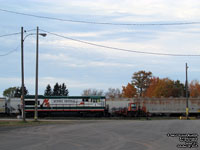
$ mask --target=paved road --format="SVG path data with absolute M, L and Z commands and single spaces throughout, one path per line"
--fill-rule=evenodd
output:
M 177 137 L 166 137 L 167 133 L 196 133 L 200 135 L 200 120 L 179 120 L 147 121 L 137 121 L 115 120 L 109 121 L 78 121 L 73 123 L 44 125 L 31 127 L 9 128 L 5 128 L 0 127 L 0 150 L 67 150 L 179 150 L 176 147 L 177 144 L 181 144 Z M 200 149 L 200 148 L 192 148 L 189 150 L 195 150 Z

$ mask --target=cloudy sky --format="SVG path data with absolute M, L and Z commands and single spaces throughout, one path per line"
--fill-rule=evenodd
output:
M 119 88 L 131 81 L 132 74 L 140 70 L 151 71 L 153 75 L 162 78 L 167 77 L 174 80 L 179 80 L 184 83 L 185 81 L 185 64 L 187 61 L 189 68 L 188 73 L 189 81 L 196 79 L 200 80 L 199 57 L 182 57 L 151 55 L 127 52 L 98 47 L 74 41 L 53 35 L 48 33 L 47 37 L 40 37 L 39 42 L 39 94 L 43 94 L 47 84 L 53 85 L 57 82 L 62 83 L 66 83 L 70 95 L 80 95 L 84 89 L 91 88 L 102 89 L 105 91 L 110 87 L 115 88 Z M 157 25 L 109 25 L 62 21 L 39 18 L 27 16 L 0 11 L 0 36 L 11 33 L 20 32 L 22 25 L 26 31 L 34 29 L 38 26 L 43 30 L 71 38 L 101 45 L 123 49 L 128 49 L 134 51 L 160 53 L 181 54 L 200 55 L 200 24 L 172 25 L 165 26 Z M 51 17 L 66 20 L 107 23 L 120 24 L 160 24 L 192 22 L 200 22 L 200 0 L 194 0 L 120 0 L 61 0 L 57 1 L 53 0 L 0 0 L 0 9 L 41 16 Z M 20 34 L 0 38 L 0 97 L 6 88 L 21 85 L 20 50 Z M 35 84 L 35 35 L 26 38 L 24 43 L 25 57 L 25 84 L 28 89 L 30 94 L 34 94 Z M 15 51 L 5 56 L 1 56 L 13 50 Z M 24 35 L 37 32 L 33 30 Z

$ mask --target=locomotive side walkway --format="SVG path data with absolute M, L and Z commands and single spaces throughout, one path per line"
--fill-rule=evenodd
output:
M 150 120 L 146 121 L 128 120 L 111 120 L 103 121 L 97 120 L 99 121 L 77 121 L 70 123 L 54 124 L 50 124 L 38 126 L 24 127 L 17 127 L 10 130 L 8 128 L 5 130 L 0 130 L 0 150 L 10 150 L 14 149 L 23 150 L 27 150 L 31 149 L 36 150 L 79 150 L 135 150 L 175 150 L 179 148 L 175 147 L 179 144 L 184 144 L 184 142 L 180 142 L 178 137 L 173 136 L 179 134 L 196 134 L 200 135 L 200 120 Z M 189 149 L 194 150 L 200 149 L 200 147 L 196 148 Z M 171 137 L 166 135 L 172 135 Z M 184 150 L 188 150 L 185 147 Z

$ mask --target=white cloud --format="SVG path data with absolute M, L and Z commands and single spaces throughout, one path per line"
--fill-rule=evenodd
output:
M 59 1 L 50 0 L 46 1 L 43 1 L 43 5 L 38 6 L 40 11 L 43 12 L 54 13 L 67 14 L 67 12 L 78 14 L 81 12 L 81 14 L 85 14 L 102 15 L 106 16 L 118 14 L 120 13 L 125 15 L 124 17 L 126 18 L 126 14 L 128 15 L 132 15 L 132 20 L 133 22 L 138 21 L 146 21 L 146 19 L 149 21 L 165 21 L 184 20 L 199 19 L 200 14 L 200 10 L 199 8 L 200 4 L 200 0 L 175 0 L 177 1 L 171 0 L 122 0 L 124 1 L 118 0 L 94 0 L 96 1 L 90 0 L 77 0 L 69 1 L 61 0 Z M 127 21 L 131 19 L 129 17 L 129 19 Z M 41 4 L 41 1 L 37 1 L 40 2 Z M 124 21 L 126 21 L 125 18 Z M 146 17 L 149 16 L 148 18 Z
M 76 0 L 70 1 L 62 0 L 58 1 L 52 0 L 34 0 L 21 4 L 16 3 L 11 6 L 12 10 L 41 15 L 66 19 L 105 22 L 118 22 L 122 23 L 133 22 L 147 23 L 153 21 L 158 22 L 162 22 L 200 21 L 200 1 L 198 0 L 126 0 Z M 199 25 L 175 26 L 156 27 L 132 26 L 118 26 L 96 25 L 92 24 L 86 25 L 76 23 L 75 25 L 70 23 L 34 18 L 32 22 L 32 18 L 16 15 L 16 21 L 12 25 L 16 27 L 22 23 L 26 23 L 26 28 L 31 28 L 37 24 L 42 28 L 62 35 L 91 42 L 102 45 L 113 47 L 139 51 L 163 53 L 198 54 L 200 49 L 199 40 Z M 49 34 L 45 39 L 40 38 L 40 60 L 49 62 L 52 61 L 57 67 L 68 66 L 72 70 L 76 70 L 76 73 L 80 73 L 79 70 L 83 70 L 86 72 L 92 67 L 107 68 L 101 73 L 105 75 L 107 70 L 119 70 L 124 69 L 124 75 L 141 69 L 154 70 L 158 75 L 160 74 L 164 77 L 176 74 L 176 77 L 184 78 L 184 74 L 179 70 L 187 61 L 191 68 L 191 77 L 199 78 L 198 58 L 183 58 L 146 55 L 119 51 L 97 47 L 61 38 Z M 48 83 L 55 84 L 54 81 L 63 82 L 69 82 L 70 86 L 74 88 L 91 88 L 100 87 L 104 88 L 109 86 L 107 82 L 103 83 L 92 82 L 86 81 L 74 80 L 73 73 L 68 73 L 68 80 L 63 77 L 44 77 L 40 78 L 41 92 Z M 15 77 L 19 75 L 12 73 L 13 78 L 8 78 L 0 77 L 1 88 L 17 85 L 21 85 L 21 79 Z M 27 60 L 33 50 L 35 53 L 35 36 L 31 39 L 27 40 L 25 44 L 27 50 L 25 56 Z M 12 45 L 17 45 L 20 39 L 12 38 L 2 38 L 2 47 L 8 48 Z M 4 21 L 4 27 L 1 32 L 6 34 L 4 30 L 10 31 L 10 20 L 12 20 L 13 14 L 8 14 Z M 25 82 L 34 92 L 34 77 L 26 78 Z M 5 59 L 5 65 L 12 66 L 11 61 Z M 6 76 L 9 71 L 4 69 L 3 76 Z M 48 69 L 41 66 L 41 70 Z M 18 58 L 12 57 L 13 61 Z M 117 81 L 116 85 L 122 84 Z M 87 78 L 91 78 L 90 73 Z M 1 4 L 6 6 L 9 4 Z M 121 77 L 119 80 L 123 80 Z
M 40 59 L 45 61 L 56 62 L 58 65 L 71 67 L 74 68 L 80 68 L 99 67 L 122 67 L 127 68 L 136 66 L 135 64 L 127 63 L 113 62 L 105 60 L 104 59 L 99 61 L 91 60 L 87 60 L 83 58 L 82 59 L 74 57 L 70 57 L 67 55 L 65 55 L 60 53 L 56 55 L 54 54 L 42 54 L 40 55 Z
M 113 40 L 99 41 L 94 41 L 90 42 L 96 44 L 101 45 L 118 48 L 131 50 L 136 51 L 150 52 L 159 53 L 186 54 L 198 54 L 198 52 L 200 48 L 197 34 L 193 34 L 178 32 L 161 32 L 154 36 L 158 37 L 156 38 L 145 40 L 146 39 L 136 42 L 131 42 L 130 39 L 126 38 L 121 38 Z M 141 55 L 133 53 L 123 52 L 116 50 L 98 47 L 85 44 L 65 39 L 53 39 L 48 41 L 44 41 L 43 45 L 47 45 L 58 48 L 67 49 L 70 47 L 75 49 L 84 50 L 87 54 L 88 52 L 95 53 L 100 53 L 103 55 L 109 55 L 119 57 L 124 57 L 141 56 Z M 192 48 L 190 47 L 196 47 L 194 48 L 190 49 Z

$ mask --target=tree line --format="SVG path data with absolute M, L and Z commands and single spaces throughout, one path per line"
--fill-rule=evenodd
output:
M 151 71 L 147 72 L 143 70 L 133 73 L 132 78 L 132 80 L 124 86 L 123 85 L 121 90 L 118 88 L 109 88 L 105 93 L 103 90 L 91 89 L 91 88 L 83 90 L 82 95 L 83 96 L 92 96 L 90 95 L 97 96 L 105 96 L 108 98 L 117 98 L 124 97 L 128 98 L 139 97 L 171 97 L 185 97 L 186 89 L 185 84 L 182 83 L 178 80 L 172 80 L 168 78 L 161 78 L 154 76 L 153 75 Z M 50 84 L 47 85 L 45 90 L 44 93 L 45 96 L 68 96 L 69 92 L 65 83 L 61 84 L 57 83 L 53 86 L 53 90 Z M 188 92 L 190 97 L 200 97 L 200 84 L 198 80 L 194 80 L 189 83 L 189 85 Z M 10 87 L 3 92 L 3 95 L 7 97 L 21 97 L 22 89 L 21 87 Z M 24 89 L 25 95 L 26 95 L 30 94 L 29 93 L 25 86 Z
M 69 92 L 66 85 L 65 84 L 65 83 L 60 84 L 56 83 L 54 86 L 53 91 L 52 89 L 50 85 L 51 84 L 48 84 L 44 93 L 45 96 L 68 96 Z
M 44 92 L 44 95 L 47 96 L 68 96 L 69 94 L 69 92 L 66 85 L 64 84 L 66 83 L 59 84 L 57 83 L 55 84 L 53 90 L 50 85 L 51 84 L 48 84 Z M 10 98 L 17 97 L 17 98 L 21 97 L 22 93 L 22 87 L 11 87 L 9 88 L 4 90 L 3 95 L 4 96 Z M 29 94 L 28 90 L 27 89 L 25 85 L 24 88 L 24 94 L 25 96 Z
M 109 98 L 113 98 L 124 97 L 128 98 L 139 97 L 151 97 L 149 98 L 156 97 L 158 98 L 163 97 L 185 97 L 186 95 L 186 89 L 185 84 L 181 83 L 179 80 L 175 80 L 175 81 L 168 78 L 161 78 L 154 76 L 153 75 L 151 71 L 147 72 L 143 70 L 133 73 L 132 78 L 132 79 L 127 85 L 123 86 L 122 85 L 122 90 L 113 88 L 109 88 L 107 92 L 104 93 L 102 90 L 91 89 L 87 89 L 83 91 L 82 95 L 103 95 Z M 200 85 L 199 81 L 195 80 L 194 80 L 189 83 L 188 92 L 190 97 L 200 97 Z

